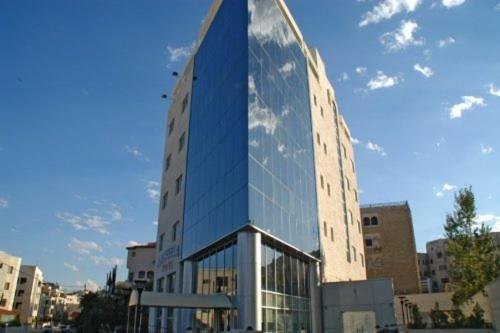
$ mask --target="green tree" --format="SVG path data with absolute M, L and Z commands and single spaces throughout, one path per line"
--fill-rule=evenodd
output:
M 449 326 L 448 319 L 448 317 L 444 311 L 440 310 L 438 302 L 436 302 L 434 307 L 435 308 L 431 309 L 430 314 L 429 313 L 432 323 L 432 327 L 435 328 L 445 328 Z
M 426 323 L 423 322 L 423 318 L 420 312 L 418 305 L 414 304 L 413 304 L 411 308 L 412 314 L 412 319 L 413 317 L 412 323 L 409 324 L 408 327 L 414 329 L 421 329 L 426 327 Z
M 450 313 L 451 318 L 450 327 L 455 328 L 463 328 L 465 324 L 465 317 L 460 307 L 455 305 L 454 305 Z
M 127 301 L 125 297 L 111 297 L 104 294 L 94 293 L 88 293 L 81 298 L 80 304 L 82 311 L 75 321 L 75 325 L 79 332 L 84 333 L 93 333 L 98 332 L 100 327 L 104 326 L 112 329 L 118 326 L 123 326 L 126 324 L 127 312 Z
M 482 328 L 486 327 L 486 323 L 484 319 L 484 315 L 485 311 L 482 309 L 478 303 L 476 303 L 472 310 L 472 314 L 468 317 L 466 321 L 467 327 L 472 328 Z
M 454 294 L 452 299 L 455 305 L 460 305 L 467 301 L 476 293 L 483 290 L 486 285 L 500 276 L 500 256 L 498 252 L 498 248 L 491 234 L 491 229 L 483 223 L 478 224 L 476 221 L 476 213 L 475 198 L 470 186 L 460 190 L 455 196 L 455 212 L 447 215 L 446 222 L 444 226 L 448 240 L 447 254 L 451 257 L 450 272 Z

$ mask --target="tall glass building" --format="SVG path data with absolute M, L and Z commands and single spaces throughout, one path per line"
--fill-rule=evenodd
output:
M 197 332 L 253 328 L 267 332 L 321 332 L 319 286 L 321 282 L 364 279 L 366 277 L 354 161 L 349 131 L 337 108 L 333 88 L 326 77 L 324 65 L 317 50 L 308 48 L 283 0 L 216 0 L 206 19 L 194 51 L 176 85 L 168 118 L 157 243 L 155 291 L 175 294 L 177 298 L 187 294 L 212 295 L 227 295 L 232 307 L 222 310 L 207 304 L 198 308 L 175 307 L 151 311 L 150 324 L 157 332 L 184 332 L 188 327 Z

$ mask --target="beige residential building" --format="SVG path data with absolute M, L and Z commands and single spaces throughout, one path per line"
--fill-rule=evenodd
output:
M 127 247 L 127 262 L 128 276 L 127 281 L 132 282 L 139 280 L 146 281 L 153 281 L 154 277 L 154 267 L 156 251 L 156 243 L 152 242 L 147 244 L 140 244 Z
M 67 302 L 66 295 L 63 289 L 56 283 L 47 282 L 42 284 L 42 292 L 39 309 L 38 317 L 45 322 L 61 321 L 65 314 L 67 309 Z
M 393 277 L 394 289 L 395 294 L 402 294 L 417 293 L 421 292 L 418 261 L 411 212 L 410 208 L 407 202 L 401 202 L 397 203 L 391 203 L 364 205 L 361 208 L 367 265 L 367 274 L 368 278 Z
M 37 318 L 39 311 L 43 280 L 43 276 L 42 272 L 38 266 L 22 265 L 20 271 L 17 284 L 17 289 L 15 298 L 14 309 L 19 311 L 20 320 L 22 324 L 32 325 L 36 323 Z
M 429 267 L 429 258 L 427 254 L 428 253 L 417 253 L 418 259 L 419 272 L 421 287 L 421 291 L 424 293 L 430 293 L 432 290 L 432 286 Z
M 0 251 L 0 309 L 8 310 L 12 310 L 13 308 L 17 282 L 21 265 L 21 258 L 13 256 L 5 252 Z

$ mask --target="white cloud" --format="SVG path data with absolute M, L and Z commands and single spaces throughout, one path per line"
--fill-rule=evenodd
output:
M 182 60 L 188 57 L 191 53 L 192 49 L 193 49 L 195 44 L 193 43 L 192 45 L 183 47 L 175 47 L 167 46 L 167 49 L 169 53 L 169 58 L 171 62 L 177 62 Z
M 499 3 L 495 6 L 495 10 L 500 11 L 500 3 Z
M 481 153 L 484 154 L 489 154 L 493 152 L 493 148 L 490 146 L 485 145 L 481 144 L 480 147 Z
M 81 271 L 80 270 L 76 265 L 70 264 L 65 262 L 64 265 L 64 266 L 72 271 L 77 272 Z
M 436 44 L 439 48 L 442 48 L 455 43 L 455 39 L 452 37 L 448 37 L 448 38 L 440 40 L 437 41 Z
M 351 137 L 351 143 L 354 145 L 356 145 L 360 143 L 360 140 L 356 139 L 358 138 Z
M 82 241 L 77 239 L 73 237 L 68 245 L 69 248 L 80 254 L 88 255 L 89 254 L 94 251 L 98 252 L 102 252 L 102 249 L 96 242 L 92 241 Z
M 340 82 L 344 81 L 348 81 L 349 80 L 349 76 L 348 73 L 344 72 L 343 72 L 338 80 Z
M 103 256 L 91 256 L 91 258 L 96 265 L 115 266 L 123 266 L 125 262 L 123 259 L 117 258 L 115 257 L 111 258 L 107 258 Z
M 493 95 L 494 96 L 500 97 L 500 88 L 497 89 L 494 84 L 495 83 L 490 83 L 489 86 L 489 94 Z
M 463 4 L 467 0 L 442 0 L 443 7 L 444 6 L 448 8 L 455 7 Z
M 288 61 L 290 62 L 286 62 L 279 70 L 280 73 L 286 78 L 288 77 L 295 71 L 296 65 L 294 61 Z
M 256 6 L 253 2 L 249 2 L 248 8 L 250 20 L 250 24 L 248 30 L 249 37 L 258 39 L 261 44 L 271 43 L 276 43 L 281 47 L 289 45 L 296 40 L 293 34 L 286 23 L 282 19 L 282 14 L 280 9 L 276 6 Z
M 414 21 L 408 20 L 410 21 L 402 20 L 399 28 L 391 32 L 388 32 L 380 36 L 379 40 L 382 45 L 386 48 L 387 52 L 396 52 L 405 49 L 410 46 L 420 46 L 424 44 L 424 40 L 421 38 L 417 38 L 414 36 L 419 29 L 419 25 Z
M 260 145 L 258 140 L 254 139 L 248 142 L 249 146 L 256 148 L 260 146 L 258 145 Z
M 160 197 L 160 183 L 155 181 L 148 181 L 146 190 L 147 190 L 148 197 L 155 201 L 157 201 Z
M 153 225 L 157 226 L 158 225 L 158 221 L 153 221 L 153 223 L 152 221 Z
M 266 134 L 274 135 L 276 129 L 280 121 L 278 117 L 273 113 L 271 109 L 261 106 L 260 103 L 253 76 L 250 75 L 248 78 L 249 92 L 249 98 L 253 98 L 249 105 L 249 119 L 248 128 L 251 130 L 262 126 L 265 130 Z
M 450 108 L 449 109 L 450 115 L 450 119 L 452 119 L 461 118 L 463 113 L 468 110 L 472 110 L 474 106 L 482 106 L 482 107 L 486 106 L 486 105 L 483 98 L 479 97 L 469 96 L 462 96 L 462 102 L 454 105 Z
M 134 147 L 127 145 L 125 146 L 124 147 L 125 151 L 130 154 L 137 158 L 142 158 L 148 162 L 150 162 L 150 159 L 141 152 L 137 147 Z
M 8 208 L 9 206 L 9 202 L 8 200 L 4 198 L 0 198 L 0 208 Z
M 393 87 L 399 83 L 398 78 L 397 76 L 391 77 L 388 76 L 381 71 L 377 71 L 377 77 L 373 78 L 367 83 L 367 87 L 371 90 L 376 90 L 376 89 Z
M 445 183 L 442 187 L 442 189 L 436 193 L 436 196 L 439 197 L 443 197 L 446 191 L 447 192 L 452 191 L 457 188 L 456 187 L 455 185 L 450 185 L 452 184 Z
M 419 64 L 418 63 L 414 65 L 414 70 L 421 73 L 423 75 L 427 78 L 428 78 L 434 75 L 434 73 L 431 68 L 427 67 L 428 66 L 423 66 L 423 67 Z
M 363 27 L 369 24 L 373 23 L 377 23 L 385 19 L 388 19 L 397 14 L 404 11 L 408 13 L 415 11 L 422 2 L 422 0 L 383 0 L 376 5 L 371 11 L 367 12 L 362 16 L 362 20 L 359 24 L 360 27 Z
M 135 241 L 131 240 L 127 243 L 127 247 L 134 246 L 140 245 L 139 244 L 139 243 Z
M 92 292 L 96 292 L 99 288 L 98 284 L 92 280 L 88 279 L 84 281 L 75 281 L 75 285 L 82 287 L 85 287 L 85 289 Z
M 373 151 L 377 153 L 382 156 L 386 156 L 386 154 L 385 149 L 377 144 L 372 142 L 368 142 L 365 147 L 369 150 Z
M 491 227 L 493 232 L 500 232 L 500 216 L 499 216 L 492 214 L 478 214 L 475 219 L 475 222 L 480 224 L 484 223 L 490 226 Z
M 102 216 L 96 215 L 82 214 L 81 216 L 72 214 L 67 212 L 57 213 L 56 217 L 62 221 L 73 226 L 74 229 L 79 230 L 87 230 L 89 229 L 97 232 L 101 234 L 109 234 L 109 231 L 106 226 L 110 224 L 109 222 L 105 220 Z
M 360 66 L 355 69 L 355 70 L 357 74 L 362 75 L 367 71 L 367 68 L 362 66 Z

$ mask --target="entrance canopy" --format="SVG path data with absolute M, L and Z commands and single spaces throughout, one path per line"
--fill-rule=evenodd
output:
M 201 295 L 197 294 L 181 294 L 157 292 L 148 292 L 144 291 L 141 295 L 140 306 L 162 307 L 183 308 L 212 309 L 228 309 L 233 308 L 230 298 L 224 294 Z M 129 302 L 129 306 L 135 306 L 138 302 L 138 292 L 133 289 Z

